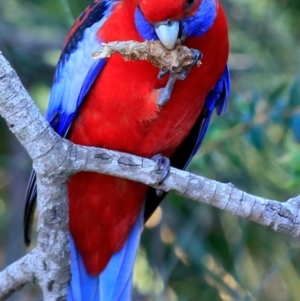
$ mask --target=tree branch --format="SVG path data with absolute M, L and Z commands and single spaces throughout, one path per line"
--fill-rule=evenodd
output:
M 33 253 L 29 253 L 14 263 L 7 267 L 4 271 L 0 272 L 0 301 L 4 300 L 10 296 L 13 292 L 22 288 L 24 284 L 31 281 L 34 282 L 34 280 L 32 277 L 33 274 L 31 260 L 34 258 Z
M 158 186 L 159 176 L 156 163 L 152 160 L 128 154 L 97 148 L 78 146 L 60 137 L 55 133 L 44 119 L 8 63 L 0 53 L 0 113 L 5 119 L 10 129 L 17 137 L 28 152 L 33 161 L 34 168 L 37 174 L 39 220 L 38 225 L 38 245 L 33 251 L 10 266 L 0 273 L 0 301 L 4 299 L 17 289 L 21 288 L 26 282 L 36 282 L 41 286 L 46 301 L 59 300 L 64 300 L 67 292 L 67 286 L 70 276 L 69 268 L 68 221 L 68 207 L 66 183 L 69 177 L 77 171 L 92 171 L 130 179 L 166 191 L 172 190 L 188 198 L 206 203 L 231 213 L 251 220 L 269 227 L 278 232 L 283 232 L 295 237 L 300 237 L 300 219 L 299 214 L 300 196 L 283 203 L 254 196 L 239 190 L 232 183 L 224 184 L 173 168 L 167 178 L 162 185 Z

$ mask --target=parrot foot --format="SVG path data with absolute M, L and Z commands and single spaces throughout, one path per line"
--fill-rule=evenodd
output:
M 168 175 L 170 171 L 170 159 L 161 155 L 162 154 L 156 154 L 158 155 L 154 155 L 151 159 L 157 163 L 157 170 L 155 170 L 155 173 L 159 175 L 159 178 L 156 184 L 158 185 L 162 184 Z
M 157 185 L 161 185 L 168 175 L 170 171 L 170 167 L 171 167 L 169 158 L 165 157 L 160 154 L 156 154 L 158 155 L 154 155 L 151 159 L 155 161 L 157 163 L 158 169 L 155 171 L 158 175 L 159 173 L 160 178 L 157 182 Z M 162 196 L 164 191 L 160 189 L 156 189 L 156 194 L 159 198 L 160 197 Z
M 192 64 L 187 67 L 186 69 L 181 71 L 182 72 L 177 73 L 177 79 L 181 80 L 185 80 L 190 71 L 191 71 L 192 67 L 196 65 L 198 61 L 201 61 L 203 57 L 203 55 L 199 50 L 190 48 L 192 49 L 190 49 L 193 54 L 193 60 Z
M 203 55 L 199 50 L 195 49 L 190 49 L 193 54 L 193 59 L 192 63 L 179 71 L 173 70 L 160 70 L 158 75 L 158 79 L 162 79 L 169 71 L 170 75 L 167 83 L 165 87 L 160 89 L 159 90 L 159 94 L 157 103 L 160 106 L 166 105 L 171 96 L 176 80 L 182 80 L 186 79 L 193 66 L 197 64 L 198 61 L 202 59 Z
M 156 189 L 155 192 L 157 197 L 162 197 L 162 196 L 164 192 L 164 191 L 160 189 Z
M 170 71 L 168 70 L 160 70 L 158 76 L 156 77 L 160 80 Z

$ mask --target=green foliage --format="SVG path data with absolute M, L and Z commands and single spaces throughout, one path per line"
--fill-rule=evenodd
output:
M 300 14 L 299 0 L 276 1 L 272 0 L 222 0 L 229 19 L 231 46 L 230 66 L 232 77 L 232 95 L 226 114 L 213 120 L 203 146 L 190 167 L 191 171 L 224 182 L 231 182 L 244 191 L 278 200 L 285 200 L 299 193 L 300 173 L 300 101 L 300 79 L 299 75 L 300 49 L 297 43 L 300 36 L 298 21 Z M 146 229 L 143 237 L 135 274 L 136 300 L 218 301 L 241 300 L 281 301 L 298 300 L 300 292 L 299 281 L 300 259 L 298 255 L 299 241 L 274 232 L 211 207 L 185 200 L 171 193 L 159 212 L 155 214 L 151 230 Z M 88 1 L 52 0 L 12 0 L 0 3 L 0 48 L 13 65 L 39 106 L 45 109 L 55 63 L 71 22 L 89 3 Z M 8 175 L 16 159 L 9 151 L 6 125 L 1 121 L 0 128 L 1 143 L 0 148 L 0 236 L 0 264 L 4 265 L 6 243 L 10 230 L 6 225 L 10 204 L 2 200 L 9 200 L 8 185 L 15 186 Z

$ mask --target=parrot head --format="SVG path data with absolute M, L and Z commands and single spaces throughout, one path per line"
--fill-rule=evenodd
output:
M 148 0 L 137 0 L 137 8 L 135 14 L 135 23 L 140 35 L 147 40 L 160 40 L 163 45 L 168 49 L 173 49 L 178 38 L 183 42 L 188 36 L 202 36 L 211 28 L 217 15 L 218 5 L 217 0 L 162 0 L 158 1 Z

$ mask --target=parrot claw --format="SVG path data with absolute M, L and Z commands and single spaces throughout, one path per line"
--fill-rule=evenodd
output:
M 192 49 L 190 49 L 194 56 L 192 65 L 190 66 L 192 67 L 199 61 L 201 61 L 203 57 L 203 55 L 199 50 L 191 48 Z
M 159 198 L 163 196 L 163 193 L 164 191 L 160 189 L 156 189 L 155 192 L 157 197 L 159 197 Z
M 191 65 L 185 70 L 177 74 L 177 78 L 180 80 L 184 80 L 188 77 L 187 76 L 191 70 L 191 68 L 197 64 L 197 62 L 203 58 L 203 55 L 199 50 L 195 49 L 190 49 L 193 54 L 193 61 Z
M 160 80 L 170 71 L 168 70 L 160 70 L 158 76 L 156 77 Z
M 193 61 L 191 65 L 190 65 L 185 69 L 178 72 L 166 70 L 160 70 L 158 75 L 158 79 L 162 79 L 169 71 L 170 75 L 167 83 L 165 87 L 160 89 L 159 94 L 158 100 L 157 102 L 159 106 L 163 106 L 168 103 L 169 100 L 175 84 L 176 80 L 182 80 L 186 79 L 191 69 L 198 61 L 202 59 L 203 55 L 199 50 L 195 49 L 189 49 L 192 51 L 193 55 Z
M 160 154 L 156 154 L 158 155 L 154 155 L 151 159 L 155 161 L 157 164 L 157 170 L 155 170 L 155 173 L 159 175 L 160 178 L 158 179 L 157 184 L 157 185 L 161 185 L 168 175 L 170 171 L 170 167 L 171 167 L 169 158 L 165 157 Z M 158 193 L 159 189 L 158 190 L 157 188 L 156 193 Z

